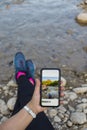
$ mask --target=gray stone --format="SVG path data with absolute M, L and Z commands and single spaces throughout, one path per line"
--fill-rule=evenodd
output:
M 62 119 L 64 119 L 64 114 L 60 113 L 58 113 L 58 116 Z
M 86 92 L 87 92 L 87 86 L 83 86 L 83 87 L 74 88 L 73 91 L 78 94 L 82 94 Z
M 67 126 L 70 127 L 74 124 L 69 120 L 67 122 Z
M 10 99 L 9 99 L 7 103 L 7 105 L 9 109 L 9 110 L 13 110 L 14 109 L 15 101 L 16 103 L 16 98 L 14 97 Z
M 76 93 L 75 92 L 67 91 L 66 90 L 65 96 L 66 98 L 72 101 L 76 99 L 78 97 Z
M 60 113 L 65 113 L 67 110 L 64 108 L 66 107 L 60 106 L 58 109 Z
M 75 110 L 72 106 L 68 105 L 69 110 L 70 112 L 74 112 Z
M 84 110 L 82 109 L 85 109 L 87 107 L 87 103 L 82 103 L 78 105 L 77 104 L 76 109 Z
M 87 103 L 87 99 L 85 98 L 83 98 L 82 101 L 83 103 Z
M 73 112 L 75 113 L 71 113 L 70 120 L 71 120 L 73 124 L 84 124 L 86 121 L 86 114 L 82 112 Z
M 49 114 L 51 118 L 57 115 L 57 113 L 58 113 L 56 109 L 51 109 L 49 112 Z
M 9 113 L 6 103 L 1 99 L 0 100 L 0 112 L 4 115 L 10 114 Z
M 80 130 L 87 130 L 87 128 L 83 128 Z
M 12 86 L 13 87 L 17 87 L 17 84 L 12 80 L 10 80 L 7 85 L 8 87 Z
M 3 86 L 3 90 L 5 91 L 8 90 L 8 86 Z
M 6 121 L 8 118 L 4 116 L 1 120 L 1 123 Z
M 61 119 L 57 116 L 54 117 L 54 122 L 61 122 Z
M 87 113 L 87 109 L 86 107 L 83 111 L 86 115 Z

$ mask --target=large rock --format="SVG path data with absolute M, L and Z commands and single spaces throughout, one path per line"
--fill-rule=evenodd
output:
M 73 124 L 83 124 L 87 121 L 86 118 L 86 114 L 82 112 L 75 112 L 71 114 L 70 119 L 71 120 Z
M 77 17 L 76 19 L 78 20 L 76 21 L 82 24 L 87 24 L 87 13 L 80 13 Z
M 0 112 L 4 115 L 10 114 L 9 113 L 6 103 L 1 99 L 0 100 Z
M 15 101 L 16 103 L 16 98 L 14 97 L 10 99 L 9 99 L 7 103 L 7 105 L 9 109 L 9 110 L 13 110 L 14 109 Z

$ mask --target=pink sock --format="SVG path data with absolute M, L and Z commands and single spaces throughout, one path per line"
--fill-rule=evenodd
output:
M 17 75 L 16 79 L 17 77 L 17 80 L 20 76 L 25 75 L 26 75 L 25 72 L 18 72 Z
M 34 86 L 34 80 L 31 78 L 29 78 L 29 80 Z

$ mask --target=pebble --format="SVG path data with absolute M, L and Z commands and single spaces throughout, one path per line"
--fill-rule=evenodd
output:
M 78 22 L 82 24 L 87 24 L 87 13 L 81 13 L 76 17 L 77 21 Z
M 62 120 L 57 116 L 54 117 L 54 122 L 60 122 Z
M 87 108 L 82 111 L 86 114 L 87 114 Z
M 75 110 L 72 106 L 68 105 L 69 110 L 70 112 L 74 112 Z
M 74 124 L 69 120 L 68 120 L 67 125 L 69 127 L 70 127 Z
M 87 92 L 87 86 L 81 86 L 83 87 L 74 88 L 73 91 L 78 94 L 82 94 Z
M 86 108 L 87 107 L 87 103 L 80 103 L 82 104 L 78 104 L 76 107 L 77 109 L 81 109 L 82 110 Z
M 9 113 L 6 103 L 1 99 L 0 100 L 0 112 L 4 115 L 8 115 Z
M 3 90 L 6 91 L 8 90 L 8 87 L 7 86 L 3 86 Z
M 64 114 L 60 113 L 58 113 L 58 116 L 62 119 L 64 119 Z
M 73 112 L 75 113 L 71 113 L 71 115 L 70 120 L 71 120 L 73 124 L 83 124 L 87 121 L 86 118 L 86 114 L 82 112 Z
M 57 113 L 58 113 L 56 109 L 51 109 L 49 112 L 49 114 L 51 118 L 57 115 Z
M 65 93 L 65 97 L 72 101 L 76 99 L 78 97 L 76 93 L 74 92 L 68 91 Z
M 82 101 L 83 103 L 87 103 L 87 99 L 85 98 L 83 98 Z
M 13 86 L 11 87 L 17 87 L 17 84 L 12 80 L 8 82 L 7 86 L 9 87 Z
M 7 103 L 7 105 L 9 109 L 9 110 L 13 110 L 14 109 L 15 101 L 16 103 L 16 98 L 14 97 L 10 99 L 9 99 Z
M 63 114 L 67 111 L 65 107 L 61 106 L 58 108 L 60 113 L 64 113 Z
M 5 122 L 8 118 L 4 116 L 3 117 L 1 120 L 1 122 Z

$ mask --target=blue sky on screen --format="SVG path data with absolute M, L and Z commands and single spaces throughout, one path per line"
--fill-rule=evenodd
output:
M 58 76 L 56 77 L 43 77 L 43 80 L 49 80 L 53 81 L 58 80 Z

